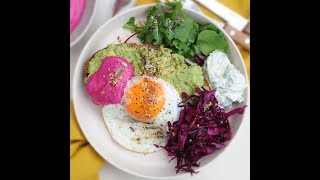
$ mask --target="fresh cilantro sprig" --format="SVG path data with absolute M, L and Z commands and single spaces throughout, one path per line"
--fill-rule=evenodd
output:
M 195 55 L 203 53 L 206 57 L 214 50 L 219 49 L 227 53 L 228 49 L 228 45 L 219 29 L 209 23 L 205 24 L 195 23 L 192 18 L 186 14 L 182 12 L 182 6 L 181 2 L 171 2 L 164 4 L 157 4 L 149 9 L 147 15 L 147 21 L 143 24 L 135 24 L 135 18 L 131 17 L 123 27 L 133 32 L 139 32 L 138 37 L 142 43 L 149 44 L 160 45 L 162 44 L 166 47 L 170 48 L 174 52 L 182 55 L 187 58 L 194 60 Z

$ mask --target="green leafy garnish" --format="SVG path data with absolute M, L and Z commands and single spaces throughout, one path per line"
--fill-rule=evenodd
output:
M 124 28 L 125 28 L 131 31 L 136 31 L 136 25 L 134 24 L 135 20 L 135 17 L 131 17 L 124 26 Z
M 139 26 L 135 25 L 135 17 L 131 17 L 123 27 L 133 32 L 137 32 L 141 31 L 142 27 L 137 27 Z
M 220 30 L 216 27 L 209 23 L 205 23 L 207 24 L 199 24 L 199 30 L 200 32 L 204 30 L 210 30 L 214 31 L 218 33 L 220 33 Z
M 207 56 L 213 51 L 218 49 L 224 51 L 222 52 L 227 53 L 228 51 L 228 45 L 224 38 L 220 36 L 217 32 L 210 30 L 205 30 L 201 32 L 198 34 L 197 44 L 199 47 L 201 52 L 206 56 Z
M 202 24 L 194 22 L 192 18 L 186 14 L 182 12 L 182 6 L 181 2 L 171 2 L 164 4 L 156 4 L 148 10 L 146 22 L 142 25 L 135 25 L 135 17 L 131 17 L 123 27 L 135 33 L 139 33 L 137 37 L 139 38 L 141 42 L 146 44 L 163 45 L 168 48 L 170 48 L 173 52 L 184 56 L 189 59 L 194 60 L 195 55 L 202 52 L 204 55 L 208 55 L 208 51 L 217 49 L 221 49 L 226 53 L 228 49 L 228 45 L 219 29 L 211 24 L 210 23 Z M 210 31 L 209 33 L 204 31 Z
M 186 16 L 185 15 L 184 22 L 180 25 L 175 27 L 173 35 L 173 38 L 180 40 L 183 43 L 189 42 L 193 43 L 197 37 L 198 33 L 198 24 L 193 22 L 193 21 L 190 17 Z

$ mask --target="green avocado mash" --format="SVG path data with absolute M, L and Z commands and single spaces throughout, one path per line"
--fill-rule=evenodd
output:
M 189 94 L 193 94 L 195 88 L 200 87 L 204 85 L 204 80 L 201 67 L 197 65 L 192 66 L 188 66 L 184 61 L 184 57 L 178 54 L 172 53 L 172 49 L 165 48 L 161 45 L 160 47 L 140 46 L 135 47 L 133 46 L 129 46 L 126 44 L 109 44 L 106 48 L 99 51 L 95 54 L 89 62 L 88 71 L 89 75 L 85 80 L 86 83 L 88 77 L 98 70 L 101 64 L 102 59 L 108 56 L 122 56 L 132 64 L 134 68 L 134 76 L 141 75 L 156 76 L 174 85 L 174 86 L 179 93 L 184 92 Z

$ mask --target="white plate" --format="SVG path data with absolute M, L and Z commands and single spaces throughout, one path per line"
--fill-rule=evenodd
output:
M 152 178 L 163 179 L 174 178 L 183 175 L 190 175 L 186 173 L 175 174 L 175 159 L 171 163 L 167 163 L 170 159 L 164 150 L 155 153 L 147 154 L 135 153 L 124 148 L 114 141 L 108 132 L 102 116 L 101 109 L 93 104 L 88 97 L 85 91 L 83 81 L 83 69 L 86 62 L 95 52 L 111 43 L 118 43 L 117 37 L 119 36 L 123 43 L 123 41 L 132 34 L 131 32 L 122 28 L 122 27 L 130 17 L 135 16 L 137 20 L 145 20 L 147 9 L 153 5 L 146 5 L 134 8 L 124 12 L 107 21 L 102 27 L 98 29 L 85 46 L 79 58 L 74 75 L 73 90 L 73 95 L 76 117 L 83 132 L 89 142 L 98 153 L 110 163 L 120 169 L 132 174 L 146 178 Z M 245 75 L 248 83 L 247 71 L 246 71 L 244 62 L 237 47 L 228 35 L 221 29 L 229 45 L 229 51 L 228 55 L 231 62 L 239 69 L 241 73 Z M 201 159 L 201 168 L 195 168 L 195 170 L 199 170 L 219 156 L 223 156 L 222 152 L 228 150 L 228 144 L 232 142 L 233 139 L 227 143 L 227 147 Z M 242 122 L 244 114 L 231 117 L 230 120 L 231 126 L 233 130 L 233 136 L 236 136 L 238 130 Z M 209 22 L 215 24 L 209 18 L 190 10 L 186 9 L 184 11 L 198 22 L 203 23 Z M 249 103 L 248 102 L 249 91 L 247 87 L 244 97 L 245 101 L 242 103 L 235 106 L 236 107 L 242 106 Z

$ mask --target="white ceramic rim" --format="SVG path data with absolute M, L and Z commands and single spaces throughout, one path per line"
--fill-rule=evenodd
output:
M 248 83 L 247 90 L 247 106 L 250 106 L 250 99 L 249 94 L 250 96 L 250 91 L 247 71 L 246 68 L 243 58 L 237 46 L 228 34 L 221 28 L 216 24 L 210 18 L 205 15 L 200 13 L 193 10 L 187 9 L 184 8 L 184 10 L 190 11 L 204 18 L 211 23 L 216 26 L 219 30 L 223 32 L 226 39 L 230 40 L 232 46 L 236 48 L 236 52 L 239 56 L 241 60 L 241 63 L 244 68 L 246 81 Z M 167 179 L 180 178 L 189 174 L 190 173 L 181 173 L 177 175 L 173 176 L 156 177 L 143 175 L 133 172 L 129 169 L 120 168 L 115 162 L 104 159 L 108 162 L 117 168 L 125 172 L 136 176 L 139 177 L 150 179 Z M 135 7 L 122 12 L 118 14 L 111 18 L 102 25 L 90 38 L 87 42 L 83 49 L 92 41 L 93 37 L 97 34 L 111 21 L 121 15 L 127 13 L 148 7 L 152 7 L 157 3 L 152 3 L 154 4 L 148 4 Z M 98 147 L 100 146 L 95 144 L 95 141 L 90 140 L 93 139 L 89 134 L 84 132 L 85 131 L 80 121 L 78 121 L 78 123 L 84 135 L 88 141 L 99 155 L 103 157 L 101 152 L 104 151 Z M 75 91 L 75 87 L 76 77 L 77 73 L 75 73 L 73 79 L 73 100 L 76 93 Z M 79 60 L 83 58 L 82 57 L 84 53 L 82 51 L 78 59 L 77 65 L 76 66 L 76 70 L 78 69 L 80 65 Z M 206 167 L 212 163 L 214 161 L 211 161 L 205 165 L 198 167 L 199 172 L 201 169 Z M 247 110 L 243 115 L 243 120 L 247 115 Z M 244 123 L 243 121 L 239 126 L 238 131 L 242 126 Z M 232 142 L 233 142 L 231 138 L 229 145 L 225 148 L 225 151 Z M 76 111 L 77 112 L 76 108 L 74 108 L 75 111 L 75 115 L 77 114 Z

